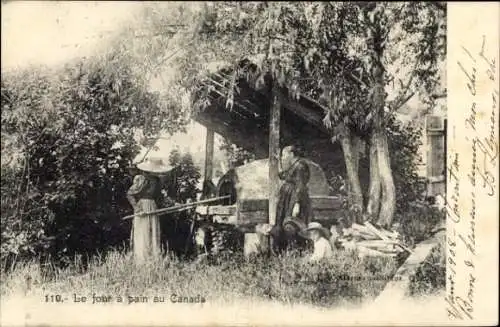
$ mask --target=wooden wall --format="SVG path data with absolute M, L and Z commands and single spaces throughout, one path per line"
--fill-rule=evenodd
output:
M 446 126 L 447 120 L 440 116 L 428 116 L 426 119 L 426 130 L 427 156 L 427 167 L 428 188 L 427 190 L 428 196 L 435 196 L 439 194 L 445 195 L 446 191 Z

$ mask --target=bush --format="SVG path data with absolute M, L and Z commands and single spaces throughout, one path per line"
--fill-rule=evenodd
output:
M 36 200 L 37 194 L 35 191 L 22 189 L 22 185 L 19 181 L 23 180 L 23 171 L 19 169 L 15 169 L 4 165 L 1 170 L 1 210 L 2 214 L 1 219 L 1 234 L 0 257 L 3 264 L 8 259 L 9 265 L 25 256 L 43 252 L 51 245 L 51 239 L 45 233 L 47 223 L 53 219 L 53 213 L 40 206 Z
M 220 150 L 224 151 L 226 156 L 229 167 L 236 167 L 255 160 L 255 155 L 248 151 L 231 143 L 228 139 L 224 139 L 220 146 Z
M 405 242 L 411 246 L 412 245 L 422 241 L 430 237 L 432 233 L 439 225 L 441 223 L 445 221 L 445 212 L 436 208 L 423 203 L 414 203 L 407 211 L 396 216 L 396 220 L 399 224 L 399 231 Z
M 412 203 L 423 199 L 425 188 L 424 178 L 418 176 L 418 166 L 421 161 L 419 154 L 419 150 L 421 145 L 422 129 L 412 126 L 404 126 L 392 116 L 388 124 L 388 134 L 389 150 L 391 154 L 391 165 L 396 191 L 396 212 L 402 214 L 409 210 Z
M 175 167 L 171 174 L 171 178 L 167 183 L 167 192 L 168 196 L 180 203 L 184 203 L 189 199 L 195 201 L 197 197 L 197 193 L 199 192 L 198 185 L 201 174 L 199 168 L 195 166 L 193 159 L 190 153 L 180 154 L 179 150 L 173 149 L 169 156 L 169 162 L 171 166 Z
M 136 128 L 144 128 L 148 135 L 160 129 L 174 130 L 181 127 L 174 109 L 164 113 L 161 107 L 161 100 L 158 94 L 148 92 L 132 73 L 128 66 L 114 60 L 112 56 L 82 63 L 69 65 L 60 70 L 52 71 L 34 68 L 2 74 L 2 216 L 2 235 L 1 260 L 21 259 L 42 255 L 48 255 L 57 260 L 77 253 L 94 252 L 109 246 L 121 244 L 129 236 L 130 222 L 121 220 L 131 209 L 125 196 L 130 183 L 128 168 L 139 149 L 133 133 Z M 16 154 L 15 160 L 9 160 L 8 154 Z

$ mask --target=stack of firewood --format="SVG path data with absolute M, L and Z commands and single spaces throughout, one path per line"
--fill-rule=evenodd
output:
M 332 229 L 332 242 L 338 247 L 346 249 L 357 250 L 361 256 L 384 256 L 395 257 L 402 252 L 412 252 L 402 242 L 398 233 L 394 231 L 389 231 L 377 228 L 367 221 L 363 224 L 354 224 L 349 228 L 343 229 L 342 233 L 336 235 Z

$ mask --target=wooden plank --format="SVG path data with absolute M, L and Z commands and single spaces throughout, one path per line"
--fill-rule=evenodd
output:
M 373 226 L 370 222 L 365 222 L 365 227 L 367 227 L 370 232 L 371 232 L 377 236 L 381 239 L 388 242 L 389 238 L 388 236 L 384 234 Z
M 372 236 L 377 239 L 381 239 L 379 236 L 366 226 L 354 223 L 353 223 L 351 227 L 353 231 L 355 231 L 361 234 L 362 235 L 368 235 Z
M 388 241 L 377 239 L 379 240 L 362 240 L 357 242 L 357 244 L 364 246 L 371 247 L 390 246 L 394 246 L 392 245 L 397 244 L 400 242 L 393 240 L 388 240 Z
M 429 115 L 426 118 L 427 150 L 427 177 L 430 181 L 427 192 L 430 196 L 435 196 L 444 192 L 446 188 L 445 182 L 446 168 L 446 120 L 439 116 Z
M 343 215 L 344 214 L 346 214 L 340 210 L 338 210 L 334 208 L 314 208 L 313 206 L 313 212 L 315 217 L 318 215 L 327 215 L 330 217 L 339 217 Z
M 325 210 L 325 211 L 314 212 L 314 218 L 311 220 L 313 221 L 321 223 L 325 228 L 329 228 L 333 225 L 337 225 L 339 221 L 342 216 L 343 215 L 337 214 L 337 215 Z
M 396 253 L 389 253 L 381 252 L 370 248 L 362 247 L 364 246 L 359 246 L 357 247 L 358 253 L 362 256 L 367 256 L 386 257 L 394 257 L 398 254 Z
M 376 250 L 383 253 L 394 253 L 401 252 L 400 248 L 395 245 L 398 243 L 386 243 L 385 241 L 377 240 L 372 240 L 368 241 L 357 241 L 356 244 L 358 246 Z
M 211 215 L 223 215 L 221 216 L 235 215 L 236 213 L 236 206 L 234 205 L 230 206 L 224 205 L 218 205 L 216 206 L 212 206 L 208 207 L 208 214 Z
M 366 240 L 380 240 L 378 237 L 370 233 L 371 234 L 367 234 L 367 233 L 354 230 L 352 231 L 352 235 L 357 241 L 357 239 Z
M 381 240 L 381 237 L 365 226 L 363 225 L 359 225 L 354 223 L 349 230 L 352 231 L 353 237 L 354 235 L 356 239 L 360 239 Z
M 445 137 L 443 132 L 439 135 L 430 135 L 428 132 L 427 136 L 429 148 L 428 166 L 428 177 L 440 176 L 445 174 L 444 159 L 445 154 L 444 151 L 444 139 Z
M 316 197 L 311 197 L 312 206 L 315 213 L 319 213 L 321 211 L 325 211 L 322 213 L 332 215 L 341 208 L 342 204 L 340 198 L 333 196 L 326 196 L 322 197 L 318 196 Z M 268 211 L 268 200 L 264 199 L 245 199 L 238 202 L 240 212 L 255 211 L 264 210 Z
M 227 224 L 236 225 L 237 223 L 237 217 L 234 215 L 228 216 L 230 215 L 215 215 L 213 218 L 214 222 L 223 224 Z
M 234 226 L 238 229 L 237 230 L 243 233 L 253 233 L 255 232 L 256 224 L 238 224 Z
M 269 201 L 265 199 L 248 199 L 244 200 L 240 200 L 239 203 L 239 212 L 258 211 L 266 211 L 266 213 L 269 209 Z
M 286 96 L 283 102 L 283 106 L 310 123 L 315 126 L 323 132 L 328 133 L 328 130 L 323 123 L 323 119 L 322 115 L 321 115 L 307 107 L 302 105 L 298 102 Z
M 239 212 L 237 225 L 250 225 L 263 224 L 268 223 L 268 215 L 267 211 L 250 211 L 246 212 Z
M 323 210 L 327 209 L 336 210 L 341 209 L 342 205 L 342 200 L 340 197 L 332 196 L 312 196 L 311 199 L 311 203 L 314 210 Z
M 205 158 L 204 177 L 205 181 L 212 181 L 213 175 L 213 167 L 214 145 L 214 131 L 211 129 L 207 128 L 206 131 L 206 141 L 205 154 Z
M 281 110 L 282 112 L 280 91 L 275 84 L 272 90 L 272 99 L 270 111 L 269 136 L 269 181 L 270 185 L 269 204 L 269 224 L 275 225 L 276 221 L 276 216 L 279 192 L 279 171 L 280 149 L 280 130 Z

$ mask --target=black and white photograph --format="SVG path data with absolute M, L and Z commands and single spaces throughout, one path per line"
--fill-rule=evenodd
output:
M 1 122 L 1 324 L 7 326 L 149 326 L 278 325 L 289 326 L 467 324 L 498 323 L 498 51 L 500 6 L 496 3 L 398 2 L 346 2 L 2 1 Z

